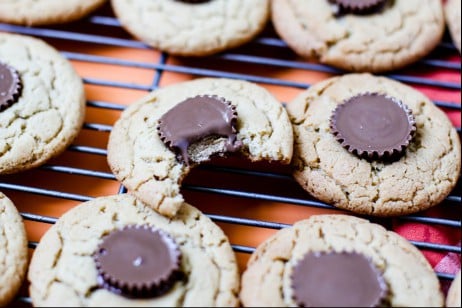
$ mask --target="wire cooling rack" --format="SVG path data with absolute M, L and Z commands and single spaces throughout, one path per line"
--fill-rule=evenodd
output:
M 213 56 L 195 59 L 173 57 L 152 49 L 131 36 L 121 28 L 110 7 L 107 5 L 89 17 L 75 23 L 53 27 L 28 27 L 0 24 L 0 31 L 29 35 L 41 38 L 56 48 L 73 63 L 84 81 L 87 95 L 87 115 L 81 134 L 65 153 L 39 168 L 14 175 L 0 176 L 0 189 L 13 200 L 25 221 L 31 254 L 45 231 L 66 211 L 76 205 L 95 197 L 126 192 L 107 167 L 106 159 L 106 143 L 113 124 L 127 105 L 158 87 L 197 77 L 222 77 L 248 80 L 267 87 L 283 104 L 315 82 L 343 72 L 329 66 L 308 62 L 296 56 L 275 33 L 271 24 L 255 39 L 244 46 Z M 267 163 L 250 164 L 238 158 L 231 158 L 225 161 L 216 161 L 196 167 L 186 179 L 182 188 L 185 200 L 199 208 L 220 226 L 228 236 L 236 253 L 241 270 L 257 245 L 274 232 L 310 215 L 318 213 L 340 212 L 331 206 L 313 198 L 301 189 L 291 177 L 288 167 Z M 385 75 L 421 90 L 450 115 L 460 135 L 461 88 L 460 81 L 461 63 L 459 54 L 446 32 L 444 39 L 429 56 L 408 68 Z M 390 229 L 397 223 L 410 223 L 444 229 L 461 237 L 461 185 L 460 180 L 453 192 L 437 208 L 437 215 L 431 210 L 413 215 L 393 218 L 365 217 Z M 455 254 L 460 259 L 461 250 L 460 243 L 429 242 L 409 239 L 414 245 L 427 254 Z M 26 282 L 13 305 L 31 305 Z M 435 270 L 442 284 L 447 286 L 454 278 L 454 274 Z

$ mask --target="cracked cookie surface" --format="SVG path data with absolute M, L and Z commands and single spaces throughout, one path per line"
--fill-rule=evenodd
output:
M 107 0 L 68 0 L 64 1 L 48 0 L 23 0 L 19 1 L 15 0 L 2 0 L 0 3 L 0 22 L 10 23 L 29 26 L 34 26 L 60 24 L 75 21 L 87 15 L 103 5 Z
M 456 130 L 445 113 L 420 92 L 406 85 L 388 78 L 375 76 L 367 73 L 358 73 L 329 78 L 311 87 L 297 96 L 287 107 L 294 129 L 294 139 L 293 176 L 306 191 L 320 200 L 342 209 L 362 214 L 384 216 L 406 215 L 427 209 L 442 202 L 455 186 L 459 177 L 461 160 L 460 140 Z M 402 157 L 392 162 L 369 161 L 365 159 L 361 159 L 349 152 L 336 141 L 329 126 L 330 118 L 333 110 L 346 99 L 364 92 L 374 92 L 397 98 L 410 108 L 415 118 L 416 126 L 416 134 Z
M 443 296 L 440 290 L 439 280 L 423 254 L 414 246 L 404 238 L 392 231 L 388 231 L 380 225 L 372 223 L 365 219 L 347 215 L 314 215 L 307 219 L 296 222 L 290 227 L 280 230 L 257 247 L 249 259 L 247 267 L 242 276 L 240 298 L 244 306 L 263 307 L 296 307 L 293 296 L 290 279 L 295 263 L 307 253 L 353 252 L 361 254 L 369 258 L 382 275 L 389 290 L 384 301 L 385 306 L 397 307 L 402 306 L 426 306 L 430 307 L 443 305 Z M 331 294 L 336 294 L 334 289 Z
M 291 161 L 293 149 L 293 135 L 291 123 L 284 107 L 276 98 L 263 87 L 246 81 L 215 78 L 200 78 L 194 80 L 172 85 L 156 90 L 128 107 L 115 124 L 109 136 L 108 149 L 108 163 L 116 178 L 133 194 L 162 214 L 168 216 L 173 216 L 184 201 L 180 191 L 182 181 L 190 171 L 192 167 L 178 161 L 175 153 L 164 144 L 157 133 L 158 120 L 169 110 L 187 98 L 199 95 L 216 95 L 224 98 L 237 108 L 237 138 L 242 144 L 240 152 L 251 161 L 276 161 L 283 164 L 287 164 Z M 212 145 L 208 147 L 199 152 L 207 154 Z
M 190 3 L 186 1 L 172 0 L 112 0 L 111 3 L 115 13 L 124 28 L 134 36 L 153 47 L 176 55 L 187 56 L 205 56 L 239 46 L 256 37 L 264 28 L 269 20 L 270 12 L 269 0 L 250 1 L 246 0 L 217 0 L 203 1 L 199 3 Z
M 24 223 L 22 218 L 12 201 L 0 191 L 0 306 L 4 307 L 11 302 L 19 290 L 25 277 L 28 263 L 28 245 Z
M 37 167 L 61 153 L 68 147 L 78 134 L 83 124 L 85 112 L 85 94 L 82 80 L 69 61 L 65 58 L 55 49 L 42 40 L 27 36 L 5 33 L 0 33 L 0 61 L 12 67 L 18 72 L 22 85 L 21 94 L 17 102 L 0 112 L 0 174 L 14 173 Z
M 458 49 L 459 53 L 461 52 L 461 0 L 447 0 L 444 6 L 444 10 L 446 22 L 452 39 L 455 47 Z
M 440 0 L 399 0 L 389 1 L 383 10 L 377 13 L 368 15 L 360 15 L 348 14 L 341 16 L 336 16 L 334 9 L 328 0 L 272 0 L 271 12 L 271 18 L 277 32 L 281 37 L 295 52 L 301 56 L 348 71 L 357 72 L 381 72 L 399 69 L 412 63 L 428 54 L 441 40 L 444 32 L 445 26 L 442 4 Z
M 216 224 L 194 207 L 184 203 L 174 219 L 169 219 L 160 215 L 132 196 L 127 194 L 100 197 L 76 206 L 61 217 L 42 237 L 31 259 L 28 276 L 30 283 L 30 296 L 35 306 L 129 306 L 169 307 L 198 306 L 207 307 L 238 306 L 239 275 L 234 253 L 226 236 Z M 92 256 L 105 235 L 116 229 L 122 229 L 125 225 L 149 225 L 164 231 L 174 239 L 182 254 L 181 269 L 186 276 L 185 280 L 176 282 L 171 290 L 165 294 L 154 298 L 128 298 L 98 287 L 98 274 L 95 262 Z

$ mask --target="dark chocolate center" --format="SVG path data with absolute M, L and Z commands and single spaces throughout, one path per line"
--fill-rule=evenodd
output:
M 129 226 L 123 229 L 114 231 L 102 239 L 104 241 L 99 245 L 97 253 L 95 255 L 95 259 L 103 286 L 113 291 L 119 291 L 130 296 L 155 296 L 166 292 L 172 285 L 172 279 L 177 278 L 176 274 L 179 269 L 180 254 L 178 248 L 172 238 L 160 230 L 156 230 L 146 226 Z
M 378 305 L 386 294 L 386 285 L 383 278 L 380 273 L 370 261 L 370 260 L 363 255 L 358 253 L 308 253 L 294 266 L 291 278 L 294 299 L 300 307 L 373 307 Z
M 21 87 L 19 76 L 16 70 L 12 67 L 4 63 L 0 62 L 0 111 L 7 108 L 17 101 Z
M 328 0 L 337 5 L 339 9 L 339 13 L 340 15 L 348 13 L 359 14 L 359 15 L 376 13 L 383 9 L 388 0 Z
M 235 127 L 237 115 L 235 107 L 221 98 L 214 96 L 197 96 L 189 98 L 175 106 L 163 115 L 159 120 L 158 131 L 161 138 L 165 144 L 176 152 L 179 152 L 180 156 L 185 163 L 189 165 L 190 159 L 187 149 L 193 143 L 199 141 L 208 136 L 218 136 L 227 138 L 226 145 L 226 151 L 233 152 L 239 149 L 242 144 L 236 140 L 236 131 Z
M 175 0 L 177 1 L 186 3 L 195 4 L 207 2 L 212 1 L 213 0 Z
M 370 157 L 374 152 L 379 156 L 400 151 L 407 146 L 412 137 L 412 133 L 415 129 L 414 124 L 414 120 L 408 108 L 399 101 L 387 96 L 376 94 L 364 94 L 353 97 L 337 107 L 332 116 L 331 121 L 331 126 L 337 138 L 350 152 L 354 152 L 359 154 L 367 152 Z

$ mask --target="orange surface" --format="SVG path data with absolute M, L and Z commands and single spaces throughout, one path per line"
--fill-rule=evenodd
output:
M 42 37 L 49 43 L 62 51 L 127 61 L 135 65 L 104 64 L 96 62 L 77 60 L 71 61 L 78 72 L 86 82 L 85 88 L 88 101 L 100 101 L 122 106 L 126 106 L 147 94 L 147 90 L 126 88 L 125 85 L 144 86 L 148 88 L 152 85 L 156 72 L 154 66 L 149 68 L 139 67 L 135 64 L 159 64 L 161 54 L 153 49 L 129 48 Z M 90 198 L 119 193 L 120 184 L 112 178 L 70 174 L 40 168 L 18 174 L 0 177 L 0 182 L 21 185 L 44 190 L 44 194 L 13 189 L 2 189 L 10 197 L 22 213 L 30 213 L 58 218 L 69 209 Z M 241 218 L 289 224 L 317 213 L 340 212 L 336 210 L 327 210 L 294 204 L 263 201 L 251 198 L 243 198 L 185 190 L 184 195 L 187 202 L 197 207 L 206 213 Z M 238 73 L 309 84 L 322 80 L 332 75 L 326 73 L 266 65 L 242 63 L 224 60 L 217 57 L 198 59 L 183 59 L 169 56 L 165 64 L 174 68 L 181 67 L 190 67 Z M 215 173 L 202 170 L 193 170 L 192 174 L 185 180 L 186 184 L 209 186 L 214 183 L 228 189 L 237 189 L 251 192 L 276 190 L 302 197 L 310 198 L 292 182 L 267 179 L 260 182 L 225 173 Z M 64 166 L 110 174 L 109 168 L 104 154 L 87 154 L 70 149 L 47 164 L 55 166 Z M 276 232 L 276 229 L 265 228 L 218 222 L 233 244 L 254 247 Z M 301 61 L 286 48 L 280 48 L 257 44 L 250 44 L 233 52 L 238 53 Z M 404 70 L 400 74 L 425 76 L 432 79 L 449 81 L 461 84 L 460 70 L 436 70 L 426 66 L 419 71 L 412 68 Z M 100 131 L 84 128 L 73 145 L 92 147 L 102 150 L 106 149 L 109 131 Z M 103 109 L 89 106 L 86 111 L 86 124 L 99 124 L 111 126 L 120 115 L 120 110 Z M 77 32 L 96 33 L 100 35 L 115 36 L 131 40 L 130 36 L 118 28 L 114 28 L 115 33 L 111 33 L 111 27 L 102 29 L 97 25 L 90 25 L 86 22 L 53 29 Z M 449 101 L 461 105 L 460 90 L 437 88 L 430 86 L 414 86 L 435 100 Z M 304 89 L 296 87 L 258 83 L 274 94 L 281 102 L 289 102 Z M 159 86 L 164 86 L 192 79 L 200 76 L 167 69 L 160 75 Z M 45 223 L 26 220 L 27 231 L 30 242 L 37 242 L 50 225 Z M 245 169 L 257 169 L 265 172 L 274 171 L 284 174 L 289 174 L 288 167 L 265 164 L 255 166 L 238 160 L 232 164 Z M 433 58 L 460 63 L 460 57 L 454 49 L 430 56 Z M 453 111 L 447 110 L 454 125 L 460 127 L 460 110 Z M 249 256 L 247 253 L 237 253 L 240 269 L 244 269 Z M 74 195 L 78 197 L 58 196 L 47 196 L 49 190 Z M 117 86 L 94 83 L 94 81 L 117 83 Z M 269 29 L 261 36 L 275 36 Z M 113 16 L 107 9 L 98 13 Z M 27 297 L 26 284 L 21 294 Z

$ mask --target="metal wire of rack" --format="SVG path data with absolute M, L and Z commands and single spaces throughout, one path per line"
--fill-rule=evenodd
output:
M 149 83 L 142 83 L 84 76 L 82 71 L 82 77 L 86 86 L 104 88 L 110 99 L 88 99 L 86 108 L 92 111 L 83 128 L 84 137 L 77 139 L 64 155 L 64 159 L 56 159 L 36 170 L 16 175 L 0 177 L 0 190 L 12 195 L 15 203 L 28 202 L 28 206 L 19 208 L 24 221 L 41 230 L 39 235 L 28 239 L 31 251 L 35 248 L 43 232 L 59 218 L 59 213 L 65 212 L 68 208 L 107 192 L 124 193 L 125 189 L 115 179 L 109 169 L 103 167 L 106 157 L 105 143 L 114 121 L 126 106 L 114 99 L 121 90 L 134 90 L 138 96 L 162 86 L 162 82 L 166 75 L 171 74 L 180 79 L 186 76 L 201 77 L 205 76 L 243 79 L 267 86 L 288 90 L 282 97 L 287 98 L 298 91 L 309 87 L 315 80 L 286 78 L 284 74 L 264 74 L 270 70 L 277 71 L 295 70 L 317 74 L 318 78 L 343 73 L 335 68 L 305 61 L 296 57 L 281 39 L 276 36 L 270 25 L 261 35 L 244 47 L 201 59 L 176 59 L 165 53 L 156 52 L 143 43 L 129 36 L 122 28 L 107 6 L 86 19 L 72 24 L 55 27 L 28 27 L 0 24 L 0 31 L 23 34 L 41 38 L 53 45 L 68 59 L 72 62 L 138 70 L 152 75 Z M 217 199 L 230 198 L 233 205 L 243 201 L 246 213 L 252 210 L 252 202 L 258 203 L 258 210 L 262 212 L 262 204 L 282 204 L 286 207 L 294 206 L 296 211 L 306 208 L 325 210 L 336 210 L 331 206 L 314 199 L 301 190 L 292 178 L 287 169 L 268 165 L 226 164 L 212 163 L 198 167 L 194 174 L 187 178 L 182 188 L 187 201 L 198 199 L 197 194 Z M 444 93 L 432 98 L 437 106 L 449 112 L 460 114 L 460 77 L 445 80 L 427 75 L 434 71 L 443 71 L 460 76 L 461 68 L 460 57 L 446 33 L 445 39 L 431 54 L 413 66 L 413 70 L 394 72 L 386 76 L 429 92 L 435 91 Z M 461 233 L 461 181 L 439 207 L 444 209 L 444 215 L 434 217 L 425 213 L 386 219 L 368 218 L 390 228 L 394 222 L 411 222 L 448 228 L 455 233 Z M 263 219 L 259 216 L 230 214 L 224 209 L 206 207 L 200 209 L 227 231 L 227 225 L 243 226 L 248 237 L 252 234 L 246 228 L 276 230 L 292 225 L 290 221 L 280 221 L 271 216 Z M 445 244 L 420 241 L 410 241 L 423 251 L 462 254 L 460 244 Z M 103 55 L 94 53 L 86 46 L 92 46 L 146 51 L 141 60 L 119 57 L 117 52 Z M 91 185 L 97 181 L 110 182 L 110 188 L 98 193 L 90 190 L 72 189 L 59 185 L 61 181 L 72 182 L 75 187 Z M 244 261 L 267 233 L 252 241 L 253 245 L 231 242 L 235 253 L 244 255 Z M 33 203 L 44 196 L 43 204 L 55 200 L 68 200 L 70 204 L 59 210 L 47 211 L 43 205 L 35 207 Z M 26 283 L 16 303 L 31 305 Z M 451 282 L 454 277 L 454 273 L 436 272 L 441 281 Z M 254 74 L 253 67 L 263 70 L 263 74 Z M 245 188 L 234 184 L 235 178 L 239 182 L 243 181 Z M 69 51 L 61 46 L 76 47 Z M 98 139 L 99 143 L 91 142 L 92 138 Z M 459 124 L 456 128 L 460 135 L 461 129 Z M 90 165 L 82 162 L 93 161 Z M 420 73 L 414 75 L 414 69 Z M 303 216 L 295 216 L 294 220 Z

